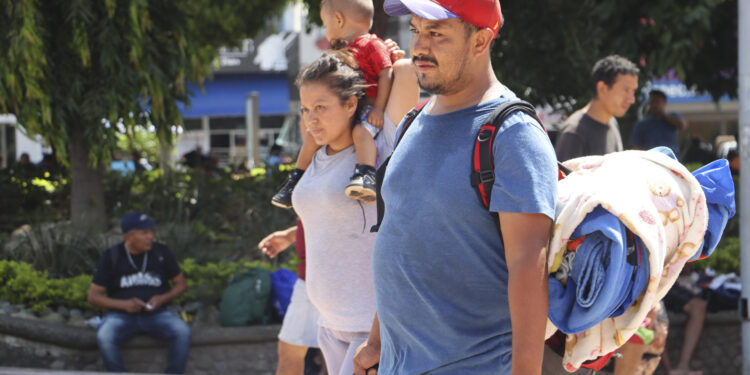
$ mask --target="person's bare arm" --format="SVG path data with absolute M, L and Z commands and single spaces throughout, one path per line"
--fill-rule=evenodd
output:
M 668 113 L 664 113 L 663 117 L 667 122 L 678 130 L 684 130 L 687 126 L 687 125 L 686 121 L 679 117 Z
M 167 292 L 163 294 L 152 296 L 145 307 L 146 310 L 156 310 L 161 306 L 168 303 L 177 298 L 184 293 L 187 289 L 187 283 L 185 278 L 183 274 L 179 273 L 178 275 L 171 279 L 173 285 L 171 289 Z
M 366 342 L 359 346 L 353 359 L 355 375 L 373 375 L 377 374 L 377 370 L 371 368 L 379 363 L 381 346 L 380 335 L 379 320 L 376 313 L 370 333 Z
M 389 67 L 381 70 L 378 76 L 378 81 L 377 94 L 372 108 L 368 116 L 368 122 L 373 125 L 379 128 L 383 126 L 384 122 L 384 112 L 390 93 L 393 81 L 393 69 Z
M 273 258 L 283 251 L 287 249 L 290 245 L 296 241 L 297 225 L 283 230 L 274 232 L 267 236 L 259 242 L 257 246 L 259 250 L 270 258 Z
M 499 213 L 499 221 L 503 239 L 508 270 L 508 297 L 512 330 L 512 367 L 511 374 L 520 375 L 530 375 L 541 374 L 545 330 L 548 306 L 546 255 L 552 222 L 550 218 L 542 214 Z
M 92 283 L 88 292 L 87 301 L 91 304 L 97 307 L 110 310 L 119 310 L 131 313 L 135 313 L 139 312 L 145 308 L 146 303 L 137 298 L 133 298 L 125 300 L 111 298 L 106 295 L 106 287 Z

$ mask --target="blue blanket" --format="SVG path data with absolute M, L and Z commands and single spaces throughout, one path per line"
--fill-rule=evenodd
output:
M 578 247 L 570 274 L 565 284 L 551 275 L 549 279 L 549 317 L 558 329 L 566 333 L 578 333 L 594 326 L 607 318 L 621 315 L 642 292 L 648 283 L 649 273 L 648 251 L 637 236 L 633 236 L 629 246 L 627 228 L 614 216 L 600 206 L 586 216 L 573 233 L 571 240 L 585 236 L 585 240 Z
M 692 173 L 700 184 L 705 194 L 708 210 L 708 225 L 703 244 L 700 249 L 690 260 L 695 260 L 704 257 L 710 256 L 716 248 L 728 221 L 736 213 L 734 184 L 727 159 L 719 159 L 697 170 Z

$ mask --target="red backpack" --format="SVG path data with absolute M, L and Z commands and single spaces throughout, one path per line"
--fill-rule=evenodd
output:
M 475 139 L 472 153 L 470 182 L 474 188 L 481 203 L 485 208 L 489 209 L 492 187 L 495 179 L 494 168 L 493 145 L 496 133 L 500 127 L 509 116 L 519 111 L 528 115 L 535 119 L 544 131 L 547 132 L 533 105 L 523 100 L 511 100 L 501 104 L 486 118 Z M 377 170 L 376 188 L 377 192 L 377 224 L 371 228 L 371 232 L 377 232 L 385 214 L 385 208 L 381 193 L 382 184 L 390 158 L 390 155 Z M 416 107 L 407 113 L 404 119 L 401 131 L 394 143 L 394 151 L 410 126 L 429 101 L 425 100 Z M 545 343 L 560 355 L 564 349 L 565 338 L 562 331 L 558 331 Z M 585 362 L 580 366 L 597 371 L 604 367 L 615 352 Z M 558 162 L 558 181 L 564 178 L 572 171 Z

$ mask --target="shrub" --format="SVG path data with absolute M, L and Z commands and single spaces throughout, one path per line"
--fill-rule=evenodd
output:
M 47 270 L 54 277 L 72 276 L 92 271 L 100 252 L 121 240 L 117 220 L 127 211 L 139 209 L 157 218 L 156 238 L 170 247 L 179 259 L 195 258 L 198 263 L 223 260 L 259 260 L 263 258 L 254 245 L 266 234 L 294 224 L 294 211 L 274 208 L 268 201 L 288 172 L 277 170 L 240 174 L 218 171 L 212 173 L 178 170 L 165 173 L 161 170 L 126 175 L 116 172 L 105 174 L 105 183 L 111 231 L 95 235 L 75 233 L 63 221 L 66 216 L 69 199 L 69 185 L 66 180 L 50 178 L 44 182 L 33 180 L 22 180 L 10 173 L 0 174 L 0 242 L 0 259 L 25 261 L 33 264 L 35 268 Z M 7 234 L 25 223 L 32 224 L 14 236 Z M 284 255 L 282 261 L 289 259 Z
M 97 309 L 85 300 L 92 280 L 92 275 L 86 274 L 65 278 L 51 278 L 47 272 L 34 269 L 30 263 L 4 260 L 0 260 L 0 298 L 14 304 L 27 306 L 31 312 L 40 312 L 46 309 L 62 306 L 87 310 Z M 253 261 L 215 262 L 202 265 L 197 263 L 194 259 L 186 259 L 180 266 L 187 280 L 189 288 L 176 302 L 183 303 L 194 301 L 199 301 L 211 305 L 218 305 L 229 280 L 235 273 L 250 267 L 261 267 L 272 271 L 278 269 L 279 265 L 266 262 Z M 282 266 L 293 270 L 294 264 Z
M 44 270 L 49 273 L 55 278 L 76 276 L 82 274 L 91 274 L 94 270 L 101 252 L 121 240 L 121 236 L 106 233 L 95 235 L 74 231 L 68 223 L 59 223 L 55 224 L 43 224 L 35 226 L 25 226 L 15 234 L 8 239 L 2 248 L 2 259 L 29 263 L 36 269 Z
M 176 171 L 166 174 L 161 170 L 132 175 L 132 185 L 120 184 L 119 193 L 107 198 L 114 204 L 113 216 L 118 217 L 127 211 L 137 209 L 148 213 L 158 220 L 157 235 L 175 251 L 178 256 L 195 258 L 199 261 L 217 261 L 223 259 L 259 259 L 259 254 L 254 248 L 256 243 L 267 234 L 294 224 L 294 211 L 275 208 L 270 203 L 270 199 L 287 174 L 277 170 L 266 175 L 234 174 L 224 171 L 209 173 L 198 171 Z M 127 177 L 111 175 L 107 178 L 122 179 Z
M 0 169 L 0 232 L 9 232 L 24 224 L 42 221 L 56 220 L 64 217 L 67 213 L 70 192 L 68 181 L 60 176 L 37 170 L 33 173 L 21 173 L 12 169 Z
M 721 241 L 711 256 L 705 259 L 697 261 L 692 263 L 693 268 L 699 271 L 709 267 L 713 269 L 719 274 L 728 273 L 740 274 L 740 242 L 739 237 L 724 237 Z
M 181 265 L 182 270 L 187 280 L 188 286 L 188 290 L 178 300 L 179 304 L 190 301 L 200 301 L 206 304 L 213 305 L 217 305 L 220 301 L 230 278 L 235 274 L 244 269 L 255 267 L 260 267 L 272 271 L 278 270 L 279 266 L 267 262 L 253 261 L 244 261 L 228 262 L 224 261 L 208 263 L 204 265 L 197 264 L 194 259 L 186 259 Z M 284 267 L 292 269 L 289 265 Z
M 0 298 L 15 304 L 26 305 L 31 312 L 39 312 L 48 307 L 63 305 L 74 308 L 80 308 L 85 309 L 90 307 L 86 301 L 86 297 L 91 280 L 91 275 L 80 275 L 75 277 L 62 279 L 50 279 L 47 272 L 35 270 L 29 263 L 0 260 Z

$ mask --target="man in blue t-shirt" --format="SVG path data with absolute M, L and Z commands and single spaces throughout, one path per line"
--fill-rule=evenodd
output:
M 169 347 L 166 373 L 177 374 L 184 373 L 188 355 L 190 340 L 190 330 L 186 323 L 175 313 L 164 308 L 170 302 L 184 293 L 187 288 L 187 283 L 173 255 L 166 246 L 153 242 L 153 220 L 141 212 L 133 211 L 123 216 L 121 223 L 124 241 L 110 248 L 102 254 L 93 278 L 88 295 L 88 302 L 97 307 L 109 310 L 97 332 L 97 342 L 106 369 L 111 372 L 126 372 L 120 349 L 121 344 L 140 332 L 159 339 L 169 341 Z
M 380 373 L 387 374 L 540 374 L 547 312 L 547 277 L 545 263 L 556 198 L 557 172 L 554 150 L 539 123 L 526 114 L 514 113 L 500 126 L 493 145 L 495 176 L 489 211 L 480 203 L 470 182 L 472 151 L 480 125 L 497 105 L 517 97 L 496 79 L 490 60 L 490 47 L 503 22 L 498 0 L 461 1 L 457 0 L 386 0 L 383 7 L 389 15 L 411 14 L 411 53 L 421 87 L 434 95 L 409 128 L 391 157 L 382 189 L 386 213 L 376 239 L 373 260 L 377 313 L 368 341 L 360 348 L 354 361 L 356 375 Z
M 648 150 L 658 146 L 664 146 L 669 147 L 679 158 L 678 133 L 680 131 L 686 129 L 687 125 L 685 121 L 676 113 L 666 113 L 665 109 L 667 101 L 667 97 L 665 93 L 659 90 L 652 90 L 649 95 L 649 100 L 648 107 L 650 115 L 636 123 L 633 130 L 630 141 L 632 148 L 643 150 Z

